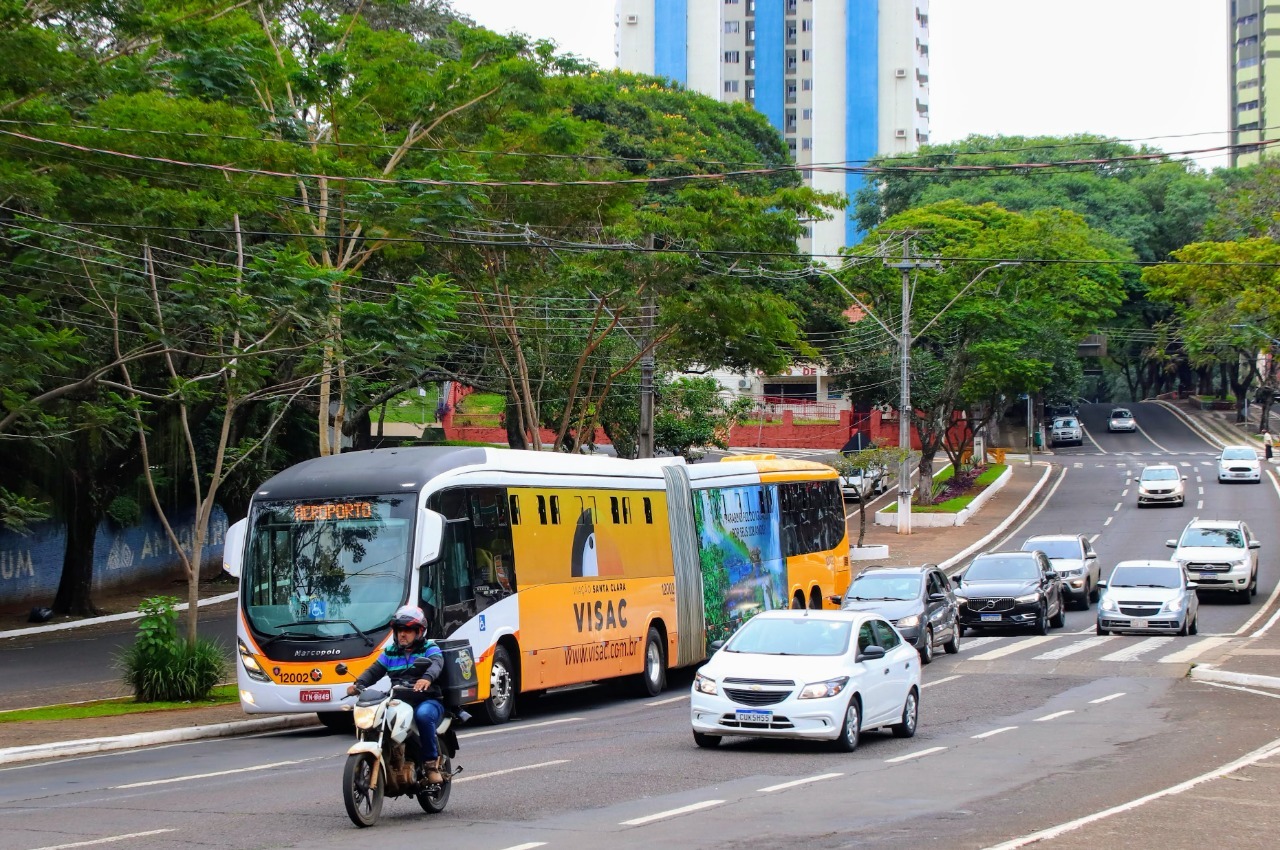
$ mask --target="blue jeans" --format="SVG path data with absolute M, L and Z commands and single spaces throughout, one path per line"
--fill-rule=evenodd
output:
M 444 714 L 444 708 L 442 702 L 438 700 L 426 700 L 417 706 L 414 713 L 417 727 L 421 741 L 421 748 L 424 760 L 428 761 L 433 760 L 439 756 L 436 738 L 436 729 Z

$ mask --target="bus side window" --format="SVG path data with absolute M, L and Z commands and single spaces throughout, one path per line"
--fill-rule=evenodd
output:
M 645 519 L 646 524 L 653 524 L 653 519 L 652 503 L 650 497 L 644 497 L 643 499 Z
M 546 501 L 546 497 L 542 495 L 537 495 L 537 503 L 540 523 L 545 526 L 548 522 Z
M 521 521 L 518 496 L 513 494 L 509 496 L 509 513 L 511 525 L 519 525 Z
M 550 496 L 551 518 L 552 524 L 560 524 L 560 512 L 558 496 L 554 495 Z
M 621 519 L 619 498 L 615 496 L 611 496 L 610 501 L 612 521 L 615 524 L 621 524 Z
M 623 522 L 627 524 L 631 523 L 631 514 L 630 497 L 622 497 L 622 508 Z

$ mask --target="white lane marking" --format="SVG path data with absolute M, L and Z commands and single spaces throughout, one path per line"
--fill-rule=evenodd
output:
M 562 759 L 544 762 L 478 774 L 474 774 L 451 780 L 454 784 L 499 776 L 568 763 L 571 760 Z
M 618 824 L 625 826 L 636 826 L 667 818 L 673 817 L 723 804 L 725 800 L 709 800 L 701 802 L 621 822 Z
M 898 763 L 918 758 L 946 750 L 946 746 L 938 746 L 918 751 L 901 756 L 885 760 L 886 764 Z
M 1083 468 L 1084 465 L 1083 462 L 1077 462 L 1073 463 L 1073 468 Z
M 1118 692 L 1106 696 L 1088 701 L 1092 704 L 1102 704 L 1122 697 L 1126 695 L 1126 692 Z
M 952 675 L 940 679 L 934 680 L 920 684 L 922 689 L 955 680 L 961 677 L 958 675 Z
M 1054 838 L 1105 818 L 1131 810 L 1163 797 L 1180 794 L 1205 782 L 1228 775 L 1253 764 L 1280 754 L 1280 738 L 1228 764 L 1173 786 L 1098 812 L 987 848 L 987 850 L 1015 850 L 1026 845 Z
M 1036 718 L 1034 722 L 1046 722 L 1074 713 L 1074 710 L 1063 710 L 1038 718 Z
M 460 739 L 522 731 L 529 729 L 580 721 L 585 718 L 579 717 L 573 717 L 519 725 L 505 725 L 498 729 L 469 732 L 457 735 Z
M 1280 581 L 1262 606 L 1241 626 L 1233 633 L 1237 635 L 1243 634 L 1268 610 L 1276 603 L 1277 597 L 1280 597 Z M 1274 470 L 1268 470 L 1268 476 L 1278 497 L 1280 497 L 1280 481 L 1278 481 Z M 1264 630 L 1275 620 L 1274 615 Z
M 1157 649 L 1173 642 L 1174 637 L 1151 637 L 1130 645 L 1125 648 L 1104 656 L 1098 660 L 1122 662 L 1132 661 L 1149 651 Z
M 1176 663 L 1189 662 L 1195 659 L 1200 655 L 1209 650 L 1229 642 L 1229 638 L 1219 637 L 1205 637 L 1180 650 L 1159 658 L 1157 662 L 1166 663 Z
M 128 840 L 177 831 L 174 829 L 159 829 L 143 832 L 113 836 L 90 840 L 56 845 L 50 845 L 34 850 L 69 850 L 75 848 L 98 845 Z
M 963 648 L 971 652 L 975 648 L 985 645 L 1003 640 L 1001 637 L 993 636 L 969 639 L 963 644 Z
M 546 846 L 546 842 L 529 842 L 522 844 L 513 846 L 508 848 L 504 848 L 503 850 L 533 850 L 536 848 Z
M 1123 503 L 1118 501 L 1113 509 L 1113 511 L 1118 512 L 1121 508 Z
M 1165 454 L 1171 454 L 1173 453 L 1157 442 L 1139 425 L 1138 425 L 1136 429 L 1158 449 Z
M 1129 490 L 1127 487 L 1122 491 L 1122 498 L 1126 498 L 1128 496 Z M 1117 503 L 1117 511 L 1119 508 L 1120 503 Z
M 1268 692 L 1247 687 L 1215 682 L 1196 680 L 1198 683 L 1221 688 L 1247 692 L 1268 697 L 1280 699 L 1280 694 L 1273 692 Z
M 1259 637 L 1265 634 L 1280 618 L 1280 610 L 1277 610 L 1259 630 L 1253 637 Z
M 1101 535 L 1101 533 L 1096 533 L 1090 537 L 1089 540 L 1091 544 L 1097 541 Z
M 1204 501 L 1202 500 L 1197 500 L 1196 510 L 1202 510 L 1204 506 Z
M 1190 463 L 1185 461 L 1180 461 L 1180 465 L 1184 467 L 1188 467 L 1191 465 Z
M 690 699 L 691 695 L 689 694 L 682 694 L 682 695 L 662 700 L 644 703 L 647 706 L 659 706 Z
M 759 789 L 757 793 L 768 793 L 834 778 L 842 777 L 844 773 L 829 773 L 808 777 Z
M 1104 522 L 1104 526 L 1109 526 L 1114 518 L 1114 517 L 1110 516 L 1109 515 Z
M 1022 639 L 973 657 L 968 660 L 983 661 L 992 660 L 1054 640 L 1055 636 L 1049 635 L 1045 636 L 1039 636 Z
M 139 782 L 116 786 L 112 786 L 112 790 L 129 789 L 169 784 L 266 770 L 330 758 L 326 756 L 298 760 L 284 761 L 235 769 Z
M 978 740 L 987 738 L 1009 731 L 1016 730 L 1018 726 L 1009 726 L 999 728 L 971 736 L 971 739 Z
M 1204 493 L 1204 489 L 1202 486 L 1197 488 L 1198 490 L 1198 495 L 1203 495 Z
M 1110 636 L 1098 636 L 1080 641 L 1076 641 L 1054 650 L 1035 656 L 1033 660 L 1058 660 L 1092 648 L 1112 640 Z

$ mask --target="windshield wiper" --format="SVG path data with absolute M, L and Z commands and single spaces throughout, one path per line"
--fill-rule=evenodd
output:
M 904 601 L 901 597 L 889 597 L 883 596 L 869 597 L 855 596 L 849 598 L 859 601 Z
M 273 643 L 282 639 L 305 640 L 318 640 L 322 639 L 319 635 L 294 631 L 283 631 L 272 636 L 261 642 L 261 646 L 265 647 Z
M 374 642 L 369 638 L 367 633 L 359 628 L 355 623 L 348 619 L 323 619 L 319 620 L 297 621 L 284 624 L 278 628 L 287 629 L 292 626 L 347 624 L 365 641 L 368 646 L 373 646 Z M 313 635 L 301 635 L 285 632 L 275 636 L 272 640 L 289 635 L 303 636 L 314 639 L 325 639 L 325 636 Z
M 1158 584 L 1138 584 L 1133 586 L 1145 588 L 1150 588 L 1173 589 L 1167 586 Z M 1129 585 L 1123 585 L 1126 586 L 1131 586 Z

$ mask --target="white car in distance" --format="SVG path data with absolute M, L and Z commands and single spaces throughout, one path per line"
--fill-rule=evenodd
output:
M 1219 484 L 1234 481 L 1244 481 L 1254 483 L 1262 483 L 1262 462 L 1254 448 L 1247 445 L 1230 445 L 1223 448 L 1217 464 L 1217 477 Z
M 711 657 L 695 676 L 691 696 L 691 718 L 694 741 L 699 747 L 714 748 L 727 736 L 829 740 L 837 751 L 850 752 L 857 747 L 862 731 L 888 726 L 896 737 L 913 737 L 917 728 L 922 667 L 919 654 L 886 619 L 872 613 L 843 610 L 798 609 L 765 611 L 746 621 Z

